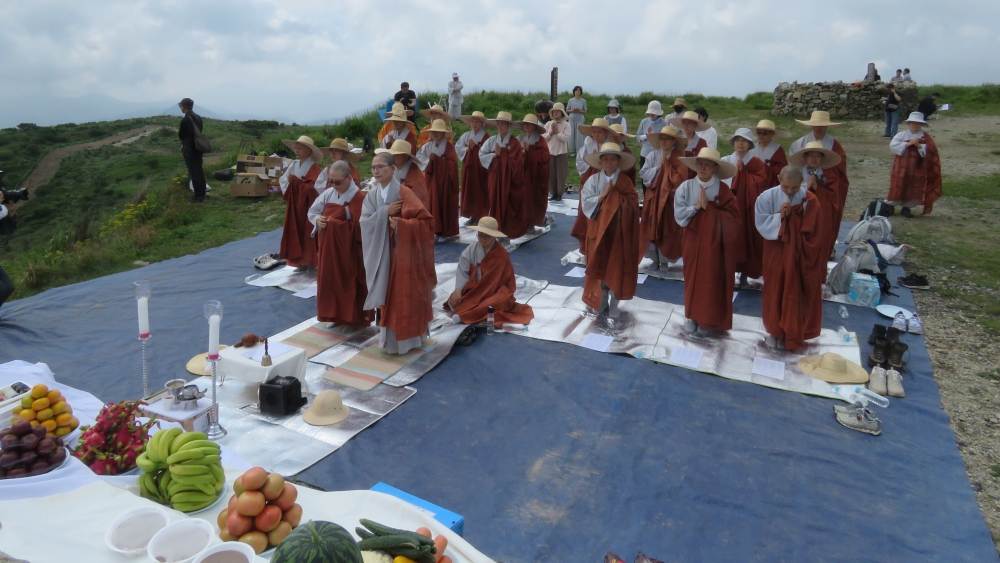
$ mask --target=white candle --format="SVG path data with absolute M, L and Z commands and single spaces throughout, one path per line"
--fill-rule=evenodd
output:
M 214 359 L 218 357 L 219 349 L 219 330 L 221 318 L 219 315 L 212 315 L 209 319 L 209 348 L 208 353 L 209 359 Z
M 148 302 L 148 297 L 142 297 L 137 300 L 138 306 L 139 338 L 144 338 L 148 337 L 150 333 L 149 323 Z

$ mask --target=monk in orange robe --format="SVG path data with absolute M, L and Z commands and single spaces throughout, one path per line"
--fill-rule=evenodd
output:
M 286 260 L 286 264 L 303 270 L 317 265 L 317 252 L 315 240 L 311 235 L 313 227 L 308 218 L 308 210 L 319 194 L 314 184 L 320 173 L 319 163 L 323 158 L 322 153 L 308 136 L 300 136 L 298 140 L 283 140 L 283 143 L 294 151 L 298 159 L 293 162 L 279 180 L 283 198 L 286 203 L 286 212 L 279 253 L 279 257 Z
M 392 128 L 380 141 L 380 148 L 387 149 L 391 147 L 398 139 L 407 142 L 411 148 L 411 154 L 415 155 L 417 148 L 417 135 L 411 130 L 412 125 L 407 118 L 404 110 L 400 109 L 398 110 L 394 109 L 388 118 L 386 118 L 386 126 L 391 124 Z
M 767 188 L 775 187 L 779 184 L 778 177 L 779 173 L 788 163 L 787 157 L 784 148 L 773 139 L 787 137 L 787 133 L 777 130 L 773 121 L 764 119 L 759 121 L 754 131 L 758 140 L 751 153 L 765 163 L 768 172 L 768 176 L 765 184 Z
M 349 144 L 346 139 L 340 138 L 336 138 L 330 144 L 329 148 L 320 148 L 320 151 L 331 158 L 332 163 L 323 169 L 316 181 L 317 191 L 321 192 L 328 188 L 328 177 L 333 164 L 338 161 L 344 161 L 348 164 L 350 171 L 350 175 L 356 185 L 360 186 L 361 183 L 360 174 L 354 163 L 361 159 L 361 153 L 352 152 Z
M 380 146 L 385 136 L 395 129 L 396 127 L 395 123 L 391 121 L 385 121 L 382 127 L 377 135 L 377 139 Z M 402 112 L 405 118 L 413 114 L 413 110 L 407 110 L 403 104 L 399 102 L 393 103 L 391 110 L 386 114 L 391 116 L 394 111 Z M 406 126 L 415 136 L 418 134 L 416 127 L 413 122 L 408 122 Z
M 646 138 L 654 150 L 649 154 L 640 173 L 646 187 L 640 226 L 640 254 L 648 255 L 657 269 L 667 261 L 677 261 L 681 256 L 683 230 L 674 217 L 674 194 L 679 185 L 688 179 L 688 169 L 679 159 L 683 154 L 680 146 L 688 144 L 686 138 L 672 126 L 665 126 L 657 133 L 649 133 Z
M 337 324 L 368 326 L 374 318 L 374 311 L 364 311 L 367 289 L 361 238 L 360 220 L 365 194 L 351 178 L 349 162 L 337 159 L 329 168 L 328 182 L 330 186 L 315 201 L 309 209 L 309 220 L 315 227 L 314 236 L 318 240 L 317 295 L 317 316 L 319 321 Z
M 418 152 L 417 159 L 425 164 L 424 174 L 429 198 L 429 210 L 434 218 L 434 232 L 439 242 L 449 237 L 459 236 L 459 227 L 458 223 L 459 211 L 458 203 L 459 197 L 458 160 L 456 151 L 450 140 L 453 134 L 445 125 L 444 121 L 439 119 L 434 121 L 425 131 L 429 136 L 429 141 L 422 146 Z
M 702 149 L 708 146 L 705 140 L 696 133 L 700 131 L 706 131 L 712 127 L 707 121 L 701 121 L 698 114 L 693 111 L 686 111 L 680 116 L 669 119 L 669 123 L 678 130 L 683 132 L 688 143 L 683 149 L 684 152 L 683 157 L 696 157 Z M 688 179 L 694 179 L 697 174 L 696 170 L 692 167 L 688 173 Z
M 590 177 L 600 172 L 600 167 L 592 166 L 586 161 L 586 157 L 598 153 L 605 142 L 609 140 L 614 133 L 606 119 L 602 118 L 594 118 L 591 125 L 582 125 L 578 126 L 579 133 L 584 136 L 583 146 L 577 149 L 575 160 L 576 167 L 581 179 L 580 184 L 580 191 L 582 191 Z M 579 250 L 585 257 L 587 249 L 588 216 L 578 211 L 574 224 L 571 230 L 571 235 L 579 241 Z
M 825 149 L 833 151 L 840 157 L 839 163 L 830 174 L 835 177 L 838 193 L 838 200 L 834 210 L 835 215 L 832 227 L 834 231 L 834 243 L 840 228 L 845 204 L 849 188 L 849 181 L 847 171 L 847 158 L 846 153 L 838 140 L 828 133 L 828 129 L 842 126 L 842 123 L 832 122 L 828 111 L 814 110 L 808 121 L 796 120 L 799 124 L 811 127 L 811 133 L 798 139 L 790 145 L 789 157 L 804 149 L 807 144 L 820 141 Z
M 824 230 L 822 245 L 826 257 L 832 257 L 839 232 L 839 217 L 843 214 L 840 208 L 839 185 L 841 178 L 837 168 L 841 157 L 836 153 L 823 147 L 821 142 L 815 141 L 806 144 L 804 148 L 789 157 L 790 164 L 801 167 L 805 179 L 804 186 L 818 196 L 821 217 L 820 222 Z
M 512 127 L 522 130 L 523 134 L 517 137 L 525 153 L 525 167 L 524 171 L 525 191 L 524 201 L 526 206 L 530 207 L 530 215 L 529 227 L 544 227 L 548 198 L 549 171 L 551 158 L 547 142 L 542 135 L 544 130 L 535 114 L 527 114 L 522 121 L 515 122 Z
M 498 327 L 504 323 L 528 324 L 534 316 L 530 306 L 516 303 L 514 296 L 517 288 L 515 275 L 508 251 L 495 239 L 507 237 L 498 228 L 498 222 L 493 217 L 483 217 L 477 225 L 470 228 L 478 231 L 477 241 L 469 245 L 460 257 L 456 272 L 455 289 L 447 302 L 453 312 L 456 323 L 473 324 L 487 321 L 487 307 L 494 307 L 494 322 Z
M 738 252 L 737 270 L 740 274 L 740 285 L 746 285 L 748 278 L 758 278 L 762 277 L 763 239 L 755 227 L 754 216 L 754 208 L 757 197 L 764 191 L 774 186 L 767 186 L 767 168 L 762 161 L 751 153 L 754 146 L 753 134 L 749 128 L 739 128 L 729 141 L 735 152 L 722 158 L 728 162 L 737 166 L 737 173 L 732 179 L 725 181 L 735 196 L 741 215 L 742 225 L 741 248 Z
M 529 207 L 525 203 L 524 160 L 524 152 L 520 143 L 511 133 L 512 116 L 509 112 L 499 111 L 496 119 L 490 121 L 497 129 L 498 133 L 484 142 L 480 149 L 479 157 L 482 166 L 488 170 L 488 184 L 490 203 L 490 215 L 498 221 L 502 231 L 512 238 L 519 238 L 525 234 L 531 220 Z
M 696 177 L 683 182 L 675 193 L 674 210 L 676 220 L 684 229 L 682 248 L 684 283 L 685 331 L 692 334 L 704 329 L 717 330 L 728 330 L 732 328 L 732 301 L 735 282 L 736 260 L 739 248 L 741 218 L 736 200 L 729 188 L 722 180 L 732 178 L 736 172 L 736 167 L 722 159 L 717 150 L 707 147 L 701 149 L 697 157 L 682 157 L 681 162 L 696 171 Z
M 490 137 L 486 131 L 488 121 L 483 113 L 475 110 L 471 115 L 464 115 L 459 118 L 470 127 L 470 131 L 462 134 L 455 146 L 457 157 L 462 160 L 461 183 L 461 201 L 460 210 L 461 216 L 470 218 L 467 225 L 471 226 L 477 224 L 479 219 L 489 213 L 488 170 L 481 165 L 479 157 L 480 148 Z
M 764 253 L 763 322 L 768 335 L 766 343 L 773 348 L 792 350 L 800 349 L 806 340 L 820 336 L 822 320 L 822 286 L 826 278 L 826 258 L 822 246 L 824 235 L 819 201 L 815 194 L 804 187 L 801 167 L 789 164 L 779 175 L 779 186 L 766 190 L 755 202 L 755 227 L 764 238 Z
M 895 155 L 891 173 L 887 203 L 901 206 L 901 216 L 909 218 L 913 217 L 911 208 L 917 205 L 923 205 L 922 215 L 931 213 L 934 202 L 943 194 L 940 159 L 936 145 L 930 135 L 921 129 L 925 122 L 923 114 L 913 111 L 905 122 L 908 130 L 900 132 L 890 141 L 890 148 Z
M 438 104 L 434 104 L 428 109 L 421 110 L 420 113 L 432 123 L 422 128 L 418 138 L 417 144 L 418 150 L 432 138 L 428 131 L 433 127 L 434 120 L 442 120 L 446 125 L 446 130 L 451 133 L 453 128 L 449 125 L 453 118 Z
M 376 149 L 374 154 L 387 153 L 392 155 L 395 167 L 394 176 L 397 181 L 406 186 L 418 197 L 428 211 L 430 210 L 430 198 L 427 187 L 425 175 L 421 169 L 422 164 L 412 152 L 409 143 L 405 141 L 396 140 L 389 149 Z

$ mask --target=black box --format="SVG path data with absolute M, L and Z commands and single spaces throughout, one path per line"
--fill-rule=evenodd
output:
M 306 400 L 302 395 L 300 381 L 293 377 L 275 376 L 266 382 L 260 385 L 258 393 L 259 408 L 260 412 L 273 415 L 283 416 L 295 413 L 305 404 Z

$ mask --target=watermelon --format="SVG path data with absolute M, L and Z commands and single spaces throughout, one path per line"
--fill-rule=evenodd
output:
M 310 521 L 293 530 L 277 547 L 271 559 L 272 563 L 363 563 L 363 558 L 355 541 L 349 532 L 335 523 L 323 521 Z

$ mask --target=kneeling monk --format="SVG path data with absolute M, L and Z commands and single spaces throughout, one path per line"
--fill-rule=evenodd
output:
M 318 241 L 317 296 L 317 315 L 319 321 L 339 324 L 368 326 L 374 318 L 374 312 L 363 310 L 367 292 L 361 236 L 360 219 L 365 195 L 351 177 L 351 167 L 346 160 L 337 160 L 327 169 L 328 175 L 327 182 L 330 187 L 317 198 L 309 209 L 308 218 L 315 227 L 313 235 Z
M 623 170 L 631 169 L 637 162 L 633 154 L 622 152 L 618 143 L 610 142 L 603 145 L 598 153 L 586 156 L 587 163 L 602 170 L 591 176 L 580 192 L 580 210 L 589 220 L 587 224 L 586 251 L 587 260 L 583 301 L 600 314 L 606 311 L 612 319 L 618 317 L 618 301 L 632 299 L 636 292 L 639 259 L 639 205 L 634 185 Z
M 822 322 L 822 286 L 826 278 L 826 258 L 822 244 L 824 236 L 818 197 L 804 186 L 802 168 L 795 165 L 787 165 L 779 174 L 780 185 L 764 191 L 756 200 L 754 217 L 757 229 L 764 239 L 763 258 L 763 273 L 765 280 L 762 297 L 763 305 L 763 323 L 768 334 L 767 343 L 770 347 L 794 350 L 803 346 L 805 340 L 819 336 Z
M 319 194 L 315 183 L 320 173 L 318 163 L 323 160 L 323 154 L 310 137 L 300 136 L 298 140 L 283 140 L 284 144 L 293 150 L 298 158 L 292 162 L 285 173 L 279 179 L 282 197 L 287 204 L 283 231 L 280 244 L 279 257 L 286 260 L 287 265 L 303 270 L 317 265 L 315 240 L 311 236 L 313 227 L 308 220 L 308 210 Z
M 432 235 L 433 218 L 410 188 L 400 184 L 393 176 L 394 162 L 391 154 L 383 152 L 373 156 L 372 171 L 376 183 L 367 194 L 362 209 L 360 221 L 368 295 L 364 306 L 365 310 L 378 309 L 376 320 L 380 330 L 379 345 L 390 354 L 402 354 L 421 345 L 433 315 L 431 298 L 436 281 Z
M 476 242 L 469 245 L 461 254 L 456 272 L 455 289 L 448 301 L 457 322 L 472 324 L 483 322 L 487 319 L 487 308 L 493 306 L 495 313 L 496 326 L 506 323 L 528 324 L 534 316 L 530 306 L 516 303 L 514 296 L 516 289 L 516 280 L 512 264 L 507 250 L 495 240 L 507 236 L 498 230 L 498 222 L 493 217 L 483 217 L 477 225 L 469 228 L 479 231 Z

